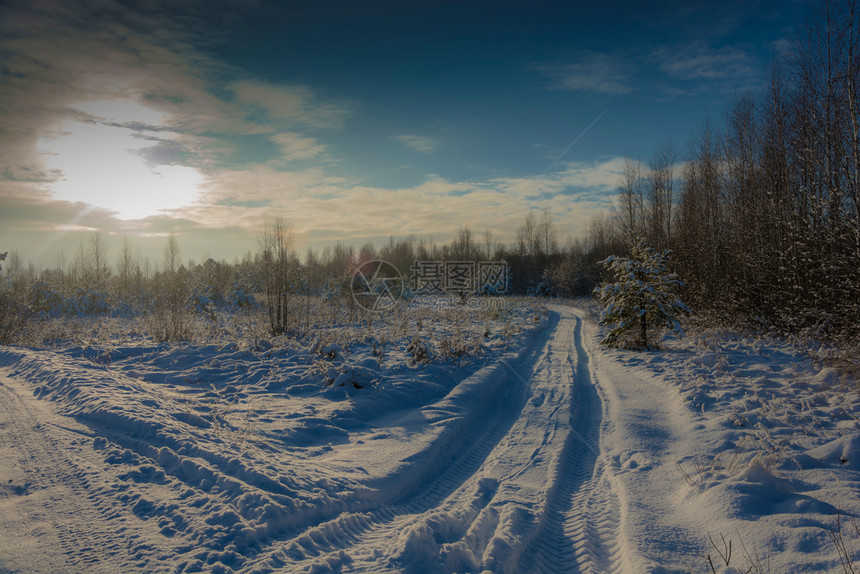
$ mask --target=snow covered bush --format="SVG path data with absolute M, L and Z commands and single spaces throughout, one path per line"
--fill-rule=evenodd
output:
M 28 304 L 33 311 L 37 313 L 43 313 L 52 317 L 58 317 L 68 312 L 69 303 L 60 291 L 45 281 L 38 281 L 29 287 L 27 296 Z
M 111 311 L 110 295 L 105 292 L 94 289 L 77 288 L 75 291 L 72 301 L 72 305 L 76 313 L 84 315 L 99 314 L 105 314 Z
M 320 296 L 323 302 L 338 302 L 347 296 L 348 290 L 343 279 L 344 278 L 329 278 L 324 283 L 320 290 Z
M 29 319 L 30 313 L 29 308 L 21 302 L 13 290 L 5 285 L 0 280 L 0 344 L 4 345 L 13 344 L 23 331 Z
M 411 357 L 411 364 L 414 365 L 421 362 L 426 362 L 431 359 L 430 352 L 424 342 L 419 338 L 421 337 L 414 336 L 405 350 Z
M 232 287 L 228 294 L 228 302 L 230 306 L 235 309 L 256 309 L 259 305 L 253 293 L 247 284 L 243 281 L 238 280 L 234 282 Z
M 188 304 L 190 308 L 194 313 L 211 317 L 214 316 L 216 305 L 210 297 L 208 293 L 201 293 L 192 293 L 189 297 Z
M 442 337 L 439 341 L 438 345 L 439 351 L 438 355 L 441 360 L 449 360 L 457 366 L 461 366 L 471 357 L 477 356 L 482 350 L 482 341 L 483 335 L 479 332 L 469 331 L 465 332 L 460 329 L 455 329 L 455 332 L 449 336 Z
M 613 274 L 615 282 L 606 284 L 596 289 L 595 293 L 603 307 L 599 320 L 600 324 L 613 326 L 602 342 L 611 347 L 621 347 L 645 349 L 649 348 L 648 327 L 665 327 L 683 335 L 678 316 L 690 314 L 690 310 L 675 294 L 675 290 L 684 284 L 667 267 L 669 251 L 656 252 L 640 240 L 633 245 L 630 258 L 611 256 L 601 263 Z

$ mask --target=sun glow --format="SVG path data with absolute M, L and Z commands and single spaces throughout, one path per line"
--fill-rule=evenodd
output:
M 128 220 L 145 218 L 169 210 L 175 210 L 192 204 L 197 196 L 204 177 L 197 169 L 179 164 L 178 160 L 165 159 L 156 153 L 159 146 L 170 144 L 176 147 L 175 134 L 153 129 L 163 121 L 163 114 L 130 101 L 92 102 L 75 107 L 96 117 L 97 121 L 65 120 L 57 137 L 42 137 L 38 144 L 39 151 L 43 153 L 45 166 L 62 174 L 51 186 L 56 199 L 84 203 L 114 212 L 118 218 Z

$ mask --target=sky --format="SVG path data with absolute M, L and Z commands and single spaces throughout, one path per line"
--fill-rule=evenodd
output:
M 626 159 L 647 161 L 667 140 L 675 145 L 681 163 L 688 140 L 708 116 L 718 119 L 733 97 L 765 86 L 773 59 L 789 47 L 812 5 L 797 1 L 654 2 L 464 1 L 218 1 L 13 0 L 0 3 L 0 251 L 10 250 L 42 269 L 66 261 L 97 231 L 114 255 L 123 236 L 158 264 L 168 235 L 175 234 L 184 260 L 231 260 L 255 249 L 262 226 L 279 216 L 291 224 L 297 249 L 320 248 L 337 240 L 357 245 L 411 235 L 444 243 L 466 225 L 478 236 L 488 228 L 500 242 L 511 242 L 528 211 L 550 211 L 561 239 L 583 236 L 592 217 L 609 206 Z

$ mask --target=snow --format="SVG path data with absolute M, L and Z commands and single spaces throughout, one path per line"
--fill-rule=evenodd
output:
M 857 381 L 784 342 L 711 330 L 694 330 L 688 338 L 666 337 L 660 351 L 635 352 L 607 349 L 599 344 L 606 334 L 589 308 L 555 304 L 544 317 L 529 310 L 506 314 L 490 325 L 479 355 L 459 355 L 427 334 L 422 341 L 432 356 L 419 359 L 408 348 L 414 337 L 402 332 L 385 348 L 376 335 L 349 343 L 324 336 L 305 344 L 275 340 L 158 345 L 143 339 L 45 349 L 0 347 L 0 572 L 711 572 L 708 556 L 717 572 L 840 572 L 840 557 L 830 535 L 839 512 L 847 547 L 857 542 L 849 521 L 860 514 L 860 429 Z M 719 555 L 730 541 L 734 552 L 728 563 Z M 453 321 L 442 328 L 451 334 L 466 327 Z

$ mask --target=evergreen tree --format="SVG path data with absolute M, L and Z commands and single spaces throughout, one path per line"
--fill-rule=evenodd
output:
M 603 307 L 599 322 L 603 325 L 614 325 L 602 343 L 612 347 L 630 347 L 648 349 L 648 327 L 665 327 L 683 335 L 678 316 L 690 314 L 690 310 L 673 292 L 684 283 L 666 268 L 670 251 L 656 252 L 638 239 L 632 247 L 632 256 L 628 258 L 612 256 L 601 262 L 614 276 L 614 281 L 594 290 Z

